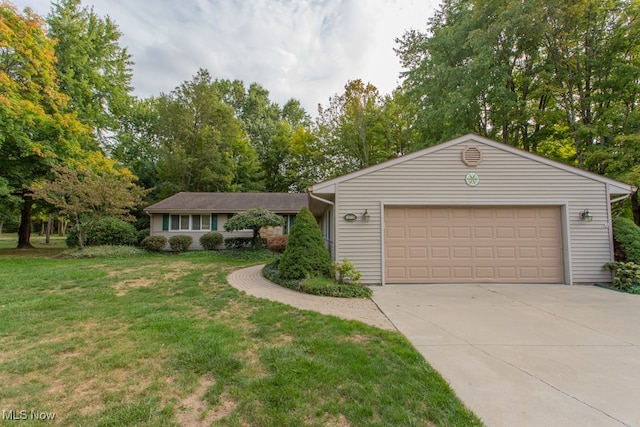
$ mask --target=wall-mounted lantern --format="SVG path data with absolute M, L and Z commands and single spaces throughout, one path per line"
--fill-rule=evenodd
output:
M 592 215 L 591 214 L 588 209 L 585 209 L 584 211 L 580 213 L 580 219 L 583 221 L 587 222 L 591 222 L 593 219 Z
M 364 213 L 362 215 L 362 221 L 366 223 L 368 223 L 370 219 L 370 216 L 367 209 L 365 209 Z

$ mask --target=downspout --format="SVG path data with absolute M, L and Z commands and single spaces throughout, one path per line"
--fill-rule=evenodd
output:
M 334 238 L 330 241 L 332 246 L 331 251 L 332 256 L 335 261 L 335 254 L 336 256 L 335 248 L 337 235 L 337 231 L 335 225 L 335 221 L 336 215 L 334 202 L 324 199 L 314 195 L 311 190 L 311 186 L 307 190 L 307 194 L 313 199 L 331 206 L 333 208 L 332 222 L 331 227 L 334 234 Z
M 608 208 L 608 214 L 609 218 L 608 225 L 610 240 L 611 253 L 610 262 L 615 261 L 614 248 L 615 245 L 613 231 L 613 218 L 611 206 L 614 203 L 625 200 L 631 197 L 632 193 L 627 194 L 609 201 Z M 607 194 L 607 198 L 609 198 L 609 185 L 606 186 Z M 633 185 L 631 188 L 633 192 L 637 190 Z

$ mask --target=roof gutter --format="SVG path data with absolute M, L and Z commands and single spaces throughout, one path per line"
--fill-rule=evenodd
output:
M 633 193 L 637 191 L 638 189 L 634 186 L 630 186 L 631 192 L 615 199 L 609 201 L 610 204 L 612 204 L 616 202 L 622 201 L 631 197 Z
M 313 199 L 329 205 L 332 206 L 334 206 L 334 202 L 324 199 L 314 195 L 311 190 L 311 188 L 310 186 L 307 190 L 307 194 Z

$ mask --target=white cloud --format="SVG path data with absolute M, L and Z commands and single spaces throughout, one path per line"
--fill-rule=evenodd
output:
M 291 98 L 299 99 L 310 114 L 315 115 L 317 103 L 326 104 L 330 96 L 342 92 L 347 80 L 360 79 L 373 84 L 383 93 L 388 93 L 397 86 L 400 69 L 399 62 L 393 51 L 395 40 L 410 28 L 426 29 L 426 23 L 437 5 L 437 0 L 120 0 L 83 0 L 84 5 L 93 7 L 97 14 L 111 17 L 122 31 L 121 45 L 127 47 L 135 62 L 133 84 L 136 94 L 143 97 L 169 92 L 184 81 L 190 80 L 200 67 L 207 69 L 214 78 L 243 80 L 247 85 L 255 81 L 271 92 L 271 100 L 282 104 Z M 45 16 L 51 8 L 42 0 L 14 0 L 19 9 L 28 6 Z

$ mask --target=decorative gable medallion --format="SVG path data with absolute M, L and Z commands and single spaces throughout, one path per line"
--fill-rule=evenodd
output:
M 478 166 L 481 162 L 483 158 L 483 153 L 478 147 L 474 146 L 467 146 L 462 153 L 462 161 L 466 166 L 473 167 Z

